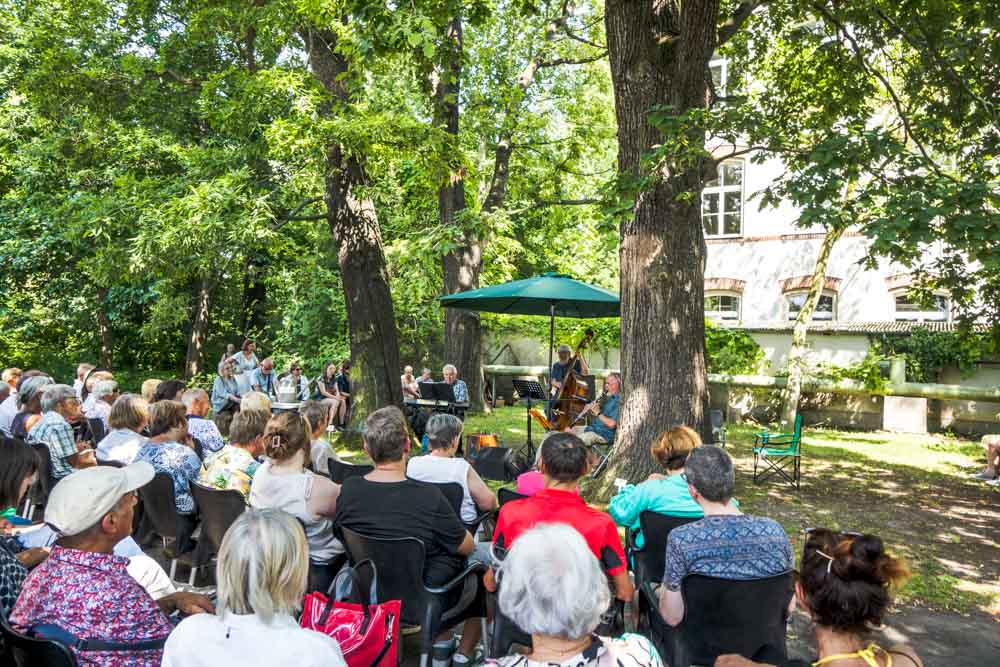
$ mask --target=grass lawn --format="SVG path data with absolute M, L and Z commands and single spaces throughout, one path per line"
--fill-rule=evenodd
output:
M 890 549 L 907 557 L 915 574 L 898 597 L 900 605 L 967 613 L 980 609 L 1000 619 L 1000 490 L 968 478 L 968 473 L 980 470 L 984 456 L 978 443 L 942 435 L 923 436 L 880 432 L 854 432 L 808 428 L 804 430 L 801 491 L 797 491 L 775 478 L 757 486 L 752 481 L 752 440 L 756 427 L 730 426 L 728 449 L 737 467 L 736 494 L 746 512 L 775 518 L 785 527 L 797 552 L 802 546 L 803 528 L 820 526 L 874 533 L 882 537 Z M 466 433 L 496 433 L 503 444 L 516 445 L 525 441 L 526 431 L 523 407 L 505 407 L 488 414 L 468 415 Z M 346 449 L 342 453 L 351 458 L 360 452 Z M 536 445 L 542 433 L 533 427 Z

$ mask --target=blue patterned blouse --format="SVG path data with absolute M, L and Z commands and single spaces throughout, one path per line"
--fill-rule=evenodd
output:
M 194 451 L 185 445 L 175 442 L 152 443 L 148 442 L 138 452 L 135 461 L 145 461 L 151 464 L 156 473 L 165 473 L 171 476 L 174 484 L 175 503 L 178 513 L 189 514 L 195 511 L 195 504 L 190 491 L 190 481 L 198 479 L 200 471 L 201 463 Z
M 734 580 L 746 580 L 764 578 L 780 574 L 792 569 L 792 551 L 789 539 L 781 525 L 772 519 L 747 515 L 713 515 L 671 530 L 668 538 L 663 583 L 671 590 L 679 590 L 683 578 L 690 573 Z

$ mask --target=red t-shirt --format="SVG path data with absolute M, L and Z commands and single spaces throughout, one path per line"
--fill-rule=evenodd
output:
M 586 505 L 581 496 L 576 493 L 546 488 L 532 497 L 506 503 L 501 508 L 494 533 L 494 545 L 508 550 L 519 535 L 540 523 L 563 523 L 571 526 L 583 536 L 592 552 L 598 559 L 608 575 L 613 576 L 625 570 L 627 562 L 617 528 L 610 516 Z

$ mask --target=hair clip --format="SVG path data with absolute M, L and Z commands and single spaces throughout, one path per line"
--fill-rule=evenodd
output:
M 827 570 L 827 574 L 830 574 L 833 563 L 835 559 L 827 554 L 820 550 L 815 550 L 817 554 L 827 559 L 828 561 Z

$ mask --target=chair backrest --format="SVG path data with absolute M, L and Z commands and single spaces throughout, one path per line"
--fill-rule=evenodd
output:
M 681 589 L 684 600 L 685 616 L 678 629 L 689 664 L 712 665 L 720 654 L 736 653 L 758 662 L 779 664 L 786 659 L 786 626 L 789 602 L 793 593 L 793 577 L 791 571 L 769 578 L 738 581 L 691 574 L 683 579 Z
M 530 496 L 518 493 L 511 489 L 502 486 L 498 491 L 498 503 L 500 508 L 507 502 L 523 499 Z
M 454 482 L 448 482 L 446 483 L 436 483 L 434 484 L 442 493 L 448 501 L 457 516 L 461 521 L 461 511 L 464 498 L 464 491 L 460 483 Z
M 803 422 L 803 417 L 800 411 L 799 413 L 796 414 L 793 433 L 795 442 L 798 443 L 801 437 L 801 433 Z
M 349 464 L 330 458 L 328 461 L 328 467 L 330 475 L 330 479 L 336 483 L 341 484 L 348 478 L 356 476 L 363 476 L 373 471 L 374 465 L 356 464 Z
M 107 460 L 97 459 L 97 466 L 104 466 L 120 468 L 124 468 L 125 464 L 119 461 L 115 460 Z
M 191 492 L 199 511 L 201 522 L 201 535 L 207 539 L 212 548 L 213 552 L 218 553 L 223 538 L 226 532 L 233 523 L 246 510 L 246 503 L 243 495 L 238 490 L 222 490 L 206 486 L 192 480 L 190 484 Z
M 157 472 L 149 483 L 138 490 L 143 503 L 144 512 L 150 521 L 156 533 L 165 538 L 178 538 L 178 515 L 176 509 L 173 479 L 167 473 Z
M 644 544 L 642 549 L 634 552 L 636 577 L 645 581 L 661 581 L 665 567 L 665 553 L 669 532 L 675 528 L 699 520 L 695 517 L 684 517 L 670 516 L 651 511 L 643 511 L 640 515 L 640 526 L 643 536 Z
M 722 410 L 710 410 L 709 414 L 711 426 L 714 431 L 721 429 L 724 423 L 724 414 Z
M 93 443 L 95 447 L 106 435 L 106 429 L 103 421 L 98 418 L 89 418 L 87 419 L 93 439 Z
M 402 601 L 401 620 L 404 624 L 419 625 L 422 621 L 421 615 L 426 608 L 427 591 L 424 584 L 423 575 L 425 563 L 425 545 L 418 539 L 413 537 L 391 538 L 376 538 L 360 534 L 344 526 L 338 527 L 351 564 L 356 565 L 366 560 L 372 561 L 378 573 L 377 594 L 379 602 L 398 599 Z
M 0 632 L 5 650 L 11 654 L 17 667 L 36 667 L 44 665 L 46 667 L 77 667 L 78 663 L 68 647 L 56 641 L 30 637 L 14 630 L 10 625 L 4 614 L 0 611 Z
M 42 443 L 32 443 L 31 445 L 35 451 L 38 458 L 38 464 L 39 466 L 36 485 L 33 490 L 32 499 L 39 504 L 45 504 L 53 486 L 52 470 L 49 446 Z

